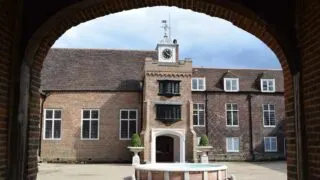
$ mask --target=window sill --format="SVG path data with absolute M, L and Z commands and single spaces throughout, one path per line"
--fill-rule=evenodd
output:
M 239 153 L 239 151 L 233 151 L 229 150 L 229 151 L 226 152 L 228 153 Z
M 207 127 L 204 125 L 193 125 L 193 127 Z
M 94 141 L 98 141 L 100 139 L 98 138 L 81 138 L 81 140 L 86 141 L 90 141 L 90 140 Z
M 275 151 L 275 153 L 279 151 L 275 150 L 266 150 L 263 152 L 270 152 L 274 153 Z
M 158 96 L 164 96 L 169 97 L 176 96 L 180 96 L 180 94 L 170 94 L 162 93 L 158 93 Z
M 226 125 L 226 127 L 233 127 L 238 128 L 240 126 L 238 125 Z
M 264 125 L 264 128 L 275 128 L 276 126 L 277 125 L 272 125 L 268 126 Z
M 118 140 L 131 140 L 131 138 L 121 138 Z
M 192 91 L 205 91 L 207 89 L 192 89 Z
M 239 90 L 223 90 L 226 92 L 239 92 Z
M 43 140 L 54 141 L 60 141 L 62 139 L 60 138 L 43 138 Z
M 275 93 L 275 91 L 260 91 L 263 93 Z

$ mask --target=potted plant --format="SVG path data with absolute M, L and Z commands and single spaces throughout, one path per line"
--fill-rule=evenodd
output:
M 140 164 L 140 159 L 138 153 L 142 151 L 143 149 L 144 151 L 144 147 L 142 145 L 141 140 L 138 134 L 136 133 L 134 133 L 131 138 L 131 142 L 129 147 L 128 145 L 128 149 L 132 152 L 134 153 L 134 155 L 132 159 L 132 165 L 135 165 Z
M 207 136 L 206 135 L 202 135 L 204 136 L 201 136 L 199 145 L 197 146 L 197 150 L 201 152 L 201 163 L 207 163 L 209 162 L 207 154 L 207 152 L 211 150 L 213 147 L 209 145 L 209 141 Z

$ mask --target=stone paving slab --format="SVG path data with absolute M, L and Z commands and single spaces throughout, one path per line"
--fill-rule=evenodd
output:
M 63 164 L 39 163 L 39 167 L 38 180 L 131 180 L 131 178 L 134 173 L 134 169 L 128 164 Z M 228 175 L 234 174 L 237 180 L 287 180 L 286 171 L 286 161 L 278 161 L 276 162 L 217 162 L 220 164 L 224 164 L 228 166 Z

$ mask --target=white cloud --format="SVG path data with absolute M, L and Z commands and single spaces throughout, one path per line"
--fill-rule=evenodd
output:
M 163 31 L 161 28 L 161 20 L 168 19 L 170 13 L 172 30 L 171 32 L 172 38 L 177 39 L 180 46 L 181 58 L 188 57 L 194 58 L 194 64 L 204 62 L 200 65 L 220 66 L 221 65 L 252 67 L 252 63 L 248 62 L 248 55 L 241 52 L 250 52 L 250 60 L 255 59 L 261 62 L 261 67 L 268 68 L 279 68 L 280 64 L 271 50 L 263 43 L 252 35 L 236 27 L 231 23 L 222 19 L 195 12 L 174 7 L 153 7 L 137 9 L 112 14 L 83 23 L 70 29 L 55 42 L 54 47 L 91 48 L 112 48 L 145 49 L 154 49 L 163 36 Z M 234 59 L 229 59 L 226 57 L 238 58 L 242 60 L 244 64 L 233 63 Z M 224 60 L 229 62 L 212 61 L 212 59 L 219 59 L 225 56 Z M 214 56 L 219 56 L 219 58 L 213 57 Z

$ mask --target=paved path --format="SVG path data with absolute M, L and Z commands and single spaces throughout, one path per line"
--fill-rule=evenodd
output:
M 39 167 L 38 180 L 130 180 L 134 172 L 133 168 L 127 164 L 55 164 L 39 163 Z M 283 161 L 279 162 L 257 162 L 253 163 L 245 162 L 222 162 L 220 163 L 228 166 L 228 175 L 234 174 L 238 180 L 286 180 L 286 163 Z

